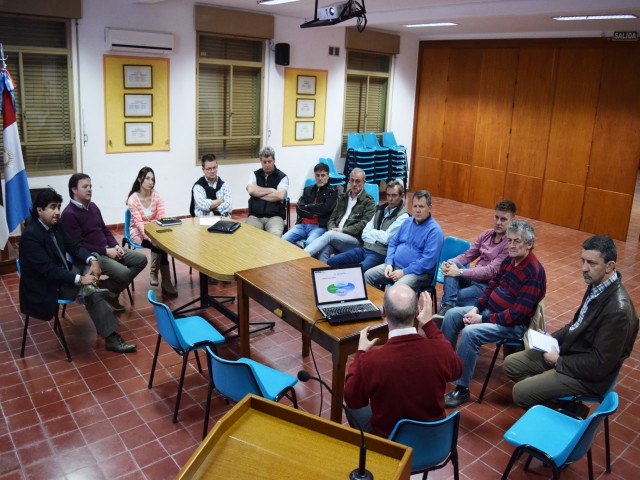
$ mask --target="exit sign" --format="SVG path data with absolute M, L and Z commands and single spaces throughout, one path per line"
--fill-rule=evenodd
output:
M 615 31 L 613 35 L 613 40 L 616 41 L 638 41 L 638 32 L 636 31 Z

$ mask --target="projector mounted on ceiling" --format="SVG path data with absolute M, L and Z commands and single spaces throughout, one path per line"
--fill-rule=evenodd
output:
M 357 29 L 361 32 L 365 29 L 367 22 L 364 0 L 347 0 L 347 2 L 335 4 L 320 8 L 318 8 L 318 0 L 315 0 L 315 6 L 314 19 L 301 24 L 301 28 L 317 27 L 334 25 L 353 18 L 357 18 Z

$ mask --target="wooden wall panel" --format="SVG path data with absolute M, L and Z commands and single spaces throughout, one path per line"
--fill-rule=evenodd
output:
M 585 186 L 557 182 L 552 180 L 546 180 L 544 182 L 539 219 L 551 223 L 577 229 L 579 228 L 582 211 L 583 200 L 585 192 Z
M 411 191 L 426 189 L 433 195 L 440 195 L 439 180 L 440 182 L 441 165 L 442 161 L 438 158 L 426 157 L 417 157 L 411 172 L 410 187 Z
M 543 177 L 546 160 L 555 84 L 555 78 L 556 50 L 551 48 L 521 48 L 518 65 L 516 90 L 514 96 L 514 106 L 508 164 L 507 171 L 524 175 L 539 177 Z
M 469 186 L 471 167 L 470 165 L 446 161 L 442 161 L 440 177 L 440 195 L 444 197 L 463 202 L 467 201 L 467 193 Z
M 582 220 L 579 229 L 596 234 L 607 234 L 613 238 L 620 240 L 626 240 L 633 201 L 633 195 L 625 194 L 606 190 L 602 190 L 591 188 L 586 189 Z
M 472 159 L 477 116 L 479 83 L 482 59 L 481 49 L 451 49 L 449 59 L 449 74 L 448 78 L 442 154 L 442 160 L 453 162 L 471 164 Z
M 558 73 L 545 175 L 547 179 L 579 185 L 585 185 L 595 119 L 602 64 L 602 49 L 562 48 L 559 53 Z
M 478 167 L 473 166 L 471 170 L 471 175 L 468 196 L 468 202 L 480 206 L 488 208 L 493 208 L 502 197 L 506 173 L 501 170 L 497 170 Z
M 447 83 L 449 49 L 423 49 L 421 53 L 421 73 L 418 88 L 418 105 L 414 130 L 414 149 L 416 156 L 423 156 L 441 158 Z
M 640 85 L 640 48 L 608 50 L 605 55 L 599 101 L 588 175 L 587 186 L 634 195 L 636 179 L 640 157 Z
M 511 173 L 507 173 L 504 191 L 504 197 L 515 202 L 517 207 L 517 215 L 532 218 L 538 219 L 543 180 L 539 178 L 515 174 Z
M 473 165 L 502 171 L 506 170 L 513 106 L 513 99 L 518 59 L 518 49 L 514 48 L 508 49 L 485 49 L 482 56 L 478 109 L 476 124 L 476 132 L 474 142 Z

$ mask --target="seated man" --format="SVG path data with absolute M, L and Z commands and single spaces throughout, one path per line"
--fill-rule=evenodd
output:
M 431 214 L 431 197 L 429 192 L 425 190 L 419 190 L 413 194 L 412 200 L 413 218 L 409 218 L 404 221 L 396 235 L 391 238 L 388 248 L 385 263 L 369 269 L 365 274 L 365 282 L 382 290 L 386 284 L 398 282 L 407 284 L 416 291 L 424 290 L 431 285 L 444 240 L 442 228 L 433 218 Z
M 597 235 L 587 239 L 582 246 L 582 272 L 587 288 L 580 307 L 569 324 L 552 334 L 558 341 L 560 348 L 559 352 L 554 348 L 546 353 L 531 349 L 509 355 L 504 362 L 504 372 L 516 382 L 512 391 L 514 402 L 525 409 L 538 404 L 554 404 L 553 400 L 561 396 L 585 394 L 592 395 L 603 395 L 612 384 L 624 360 L 631 354 L 638 331 L 638 317 L 631 299 L 621 282 L 621 275 L 616 272 L 617 253 L 615 244 L 607 235 Z
M 192 187 L 190 210 L 191 217 L 217 216 L 230 217 L 232 210 L 232 202 L 230 188 L 218 175 L 218 163 L 214 154 L 204 154 L 201 160 L 203 175 Z
M 455 307 L 446 312 L 442 325 L 442 330 L 444 335 L 455 349 L 459 332 L 462 332 L 457 352 L 463 362 L 463 375 L 456 381 L 457 387 L 445 396 L 445 407 L 454 408 L 468 401 L 470 397 L 469 388 L 480 348 L 484 344 L 504 339 L 522 339 L 539 302 L 544 298 L 546 291 L 546 277 L 544 269 L 532 251 L 535 241 L 535 233 L 532 225 L 524 220 L 514 220 L 508 225 L 507 232 L 509 255 L 473 307 Z
M 109 278 L 100 282 L 100 286 L 109 290 L 109 295 L 105 299 L 114 312 L 124 311 L 125 307 L 117 300 L 120 294 L 147 265 L 147 258 L 144 254 L 130 249 L 124 250 L 118 243 L 104 222 L 100 209 L 92 201 L 92 187 L 91 178 L 87 175 L 80 172 L 71 176 L 68 183 L 70 202 L 64 210 L 61 216 L 61 221 L 67 233 L 71 239 L 90 252 L 94 252 L 99 255 L 98 260 L 102 273 Z
M 379 339 L 368 340 L 367 328 L 361 331 L 358 349 L 346 375 L 344 397 L 346 404 L 353 409 L 359 409 L 353 413 L 368 432 L 387 438 L 398 420 L 405 418 L 421 421 L 434 421 L 445 417 L 443 397 L 448 382 L 458 377 L 462 371 L 462 363 L 431 318 L 432 307 L 430 295 L 426 293 L 421 294 L 423 306 L 418 310 L 418 298 L 413 290 L 406 285 L 400 284 L 391 287 L 385 293 L 382 311 L 389 328 L 388 342 L 380 348 L 372 349 Z M 414 326 L 416 314 L 420 328 L 419 333 Z
M 321 162 L 314 167 L 315 184 L 304 188 L 302 196 L 298 200 L 296 207 L 298 218 L 298 223 L 291 229 L 283 235 L 283 239 L 295 244 L 296 242 L 306 240 L 308 244 L 326 232 L 328 220 L 335 206 L 338 194 L 337 190 L 333 187 L 329 185 L 329 166 Z
M 271 147 L 264 147 L 259 154 L 262 167 L 251 174 L 246 188 L 250 196 L 249 203 L 249 216 L 246 223 L 260 229 L 281 237 L 284 230 L 286 214 L 285 207 L 285 201 L 289 184 L 288 176 L 275 167 L 275 150 Z
M 377 207 L 375 215 L 366 225 L 362 234 L 363 246 L 354 248 L 338 254 L 328 259 L 327 263 L 331 266 L 361 264 L 364 272 L 384 262 L 386 257 L 389 242 L 409 215 L 403 204 L 404 189 L 400 181 L 392 180 L 387 184 L 386 195 L 387 203 Z
M 312 242 L 308 243 L 305 249 L 310 255 L 326 263 L 332 254 L 336 252 L 341 252 L 361 245 L 361 234 L 366 224 L 374 215 L 376 206 L 373 197 L 364 190 L 366 179 L 365 172 L 359 168 L 354 168 L 350 173 L 349 189 L 338 196 L 337 202 L 328 222 L 327 227 L 328 231 Z
M 473 245 L 466 252 L 441 264 L 441 269 L 444 275 L 443 294 L 440 308 L 434 317 L 441 319 L 451 307 L 472 306 L 482 293 L 498 270 L 500 265 L 508 255 L 508 246 L 506 236 L 506 228 L 516 214 L 516 206 L 512 201 L 503 199 L 496 205 L 493 228 L 485 231 L 479 235 Z M 473 268 L 464 270 L 463 266 L 472 262 L 478 260 Z
M 19 248 L 21 271 L 19 294 L 21 312 L 40 319 L 47 320 L 54 316 L 58 308 L 57 298 L 72 298 L 79 295 L 78 301 L 84 303 L 99 335 L 105 339 L 106 350 L 122 353 L 128 353 L 136 350 L 136 345 L 125 342 L 116 331 L 119 322 L 104 300 L 107 290 L 99 290 L 95 287 L 102 272 L 97 258 L 76 243 L 67 235 L 59 221 L 62 197 L 51 188 L 38 193 L 32 207 L 32 218 L 22 234 Z M 67 252 L 73 257 L 74 264 L 72 269 L 66 259 Z M 79 268 L 87 270 L 83 275 Z

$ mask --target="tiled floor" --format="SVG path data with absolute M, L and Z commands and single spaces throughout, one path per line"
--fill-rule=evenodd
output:
M 62 321 L 74 360 L 70 364 L 48 323 L 32 321 L 25 359 L 18 357 L 23 324 L 18 305 L 18 278 L 14 273 L 0 278 L 0 479 L 50 479 L 173 478 L 197 447 L 201 435 L 207 382 L 192 363 L 188 371 L 178 424 L 171 421 L 181 359 L 164 344 L 153 389 L 146 388 L 157 336 L 152 309 L 146 300 L 149 273 L 144 271 L 136 281 L 135 304 L 131 309 L 126 298 L 127 311 L 120 315 L 122 335 L 138 344 L 138 353 L 123 356 L 106 351 L 83 307 L 73 304 Z M 498 363 L 483 404 L 469 403 L 463 407 L 459 445 L 461 479 L 498 479 L 505 467 L 513 448 L 502 440 L 503 432 L 523 413 L 511 403 L 511 386 Z M 548 285 L 545 314 L 551 331 L 568 322 L 580 301 L 585 288 L 579 269 L 580 244 L 588 234 L 535 221 L 537 240 L 535 251 L 547 271 Z M 595 478 L 630 479 L 640 474 L 637 460 L 640 455 L 640 347 L 624 364 L 616 389 L 620 395 L 620 406 L 611 423 L 613 474 L 605 474 L 602 432 L 597 438 L 593 450 Z M 311 369 L 311 359 L 301 358 L 299 333 L 277 319 L 275 331 L 256 334 L 250 339 L 254 358 L 294 375 L 300 368 Z M 493 211 L 435 197 L 433 213 L 447 234 L 473 240 L 482 229 L 489 228 Z M 628 242 L 617 242 L 619 253 L 618 268 L 636 305 L 640 307 L 640 274 L 637 269 L 639 254 L 640 214 L 634 214 Z M 177 262 L 179 298 L 169 304 L 174 307 L 194 297 L 198 292 L 197 274 L 190 275 L 187 267 Z M 319 399 L 317 384 L 297 384 L 296 388 L 302 409 L 318 413 Z M 471 389 L 473 395 L 478 395 L 492 349 L 483 348 Z M 528 474 L 518 465 L 509 478 L 549 478 L 551 471 L 534 461 Z M 330 379 L 331 362 L 327 352 L 316 345 L 314 349 L 323 378 Z M 565 480 L 586 478 L 586 460 L 580 460 L 562 475 Z M 212 419 L 219 419 L 230 407 L 217 396 L 212 400 Z M 230 341 L 219 349 L 223 356 L 237 358 L 237 341 Z M 253 317 L 276 318 L 262 308 L 252 304 Z M 428 478 L 452 478 L 452 467 L 448 466 Z M 228 323 L 211 310 L 203 314 L 217 325 Z M 211 287 L 209 291 L 234 293 L 235 284 Z M 323 416 L 328 417 L 328 404 L 324 403 Z

